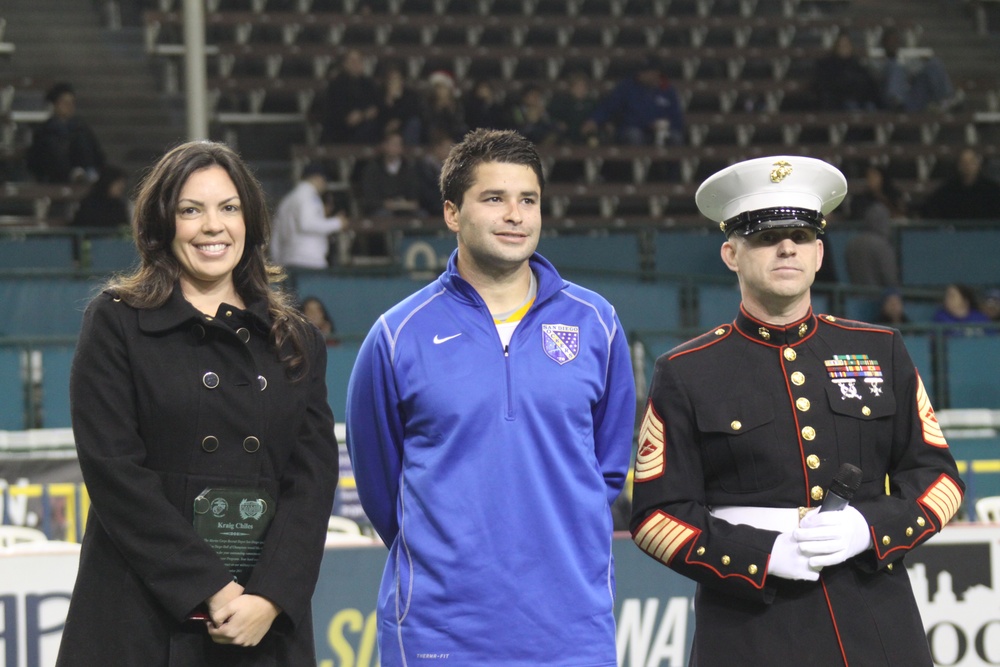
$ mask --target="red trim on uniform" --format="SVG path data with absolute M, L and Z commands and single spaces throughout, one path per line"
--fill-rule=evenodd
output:
M 785 363 L 784 357 L 779 354 L 779 362 L 785 382 L 787 395 L 791 403 L 791 412 L 795 425 L 795 430 L 802 468 L 804 485 L 805 507 L 811 507 L 811 501 L 808 472 L 805 460 L 804 449 L 801 433 L 801 426 L 798 417 L 798 411 L 796 407 Z
M 847 658 L 845 649 L 841 637 L 832 604 L 825 581 L 821 574 L 820 581 L 832 623 L 834 632 L 841 654 L 845 667 L 849 665 Z
M 852 320 L 845 320 L 837 317 L 832 321 L 826 318 L 830 316 L 825 315 L 817 315 L 818 319 L 825 323 L 845 330 L 860 331 L 864 331 L 876 333 L 892 335 L 893 330 L 885 328 L 875 328 L 865 323 Z
M 710 331 L 703 334 L 691 340 L 696 340 L 703 336 L 712 335 L 712 332 L 716 331 L 721 328 L 726 330 L 725 334 L 717 336 L 713 339 L 697 347 L 690 349 L 680 351 L 667 358 L 672 360 L 680 356 L 705 349 L 729 337 L 732 332 L 736 328 L 734 324 L 724 324 L 714 328 Z

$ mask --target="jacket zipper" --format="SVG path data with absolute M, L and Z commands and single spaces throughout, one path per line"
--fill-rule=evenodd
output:
M 514 410 L 512 392 L 512 383 L 509 348 L 509 344 L 504 347 L 504 355 L 506 378 L 505 389 L 506 387 L 506 419 L 513 420 L 514 416 Z

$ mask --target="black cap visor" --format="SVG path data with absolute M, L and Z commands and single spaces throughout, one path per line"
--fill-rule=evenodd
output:
M 744 212 L 723 222 L 721 228 L 727 237 L 736 234 L 744 237 L 762 231 L 775 228 L 808 228 L 823 234 L 826 222 L 820 211 L 789 207 L 777 207 Z

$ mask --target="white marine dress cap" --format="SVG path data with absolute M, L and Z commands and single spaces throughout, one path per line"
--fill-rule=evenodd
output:
M 847 182 L 841 171 L 829 163 L 818 159 L 800 156 L 771 156 L 751 159 L 734 164 L 714 174 L 704 181 L 695 194 L 696 204 L 703 215 L 718 223 L 727 237 L 734 233 L 745 236 L 767 229 L 782 227 L 811 228 L 822 234 L 826 225 L 825 216 L 839 205 L 847 194 Z

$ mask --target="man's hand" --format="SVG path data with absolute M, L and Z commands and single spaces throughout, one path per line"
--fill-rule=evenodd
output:
M 871 532 L 866 520 L 856 508 L 849 505 L 842 510 L 823 512 L 815 511 L 808 514 L 800 521 L 799 528 L 792 532 L 798 544 L 799 550 L 808 557 L 809 566 L 816 569 L 841 563 L 871 547 Z
M 810 567 L 809 558 L 800 549 L 800 545 L 796 540 L 793 532 L 780 533 L 774 543 L 768 565 L 768 574 L 785 579 L 815 581 L 819 580 L 819 571 Z
M 263 638 L 281 611 L 275 604 L 263 597 L 244 594 L 234 599 L 223 607 L 210 613 L 212 621 L 208 624 L 208 632 L 214 642 L 221 644 L 229 644 L 241 646 L 256 646 Z

